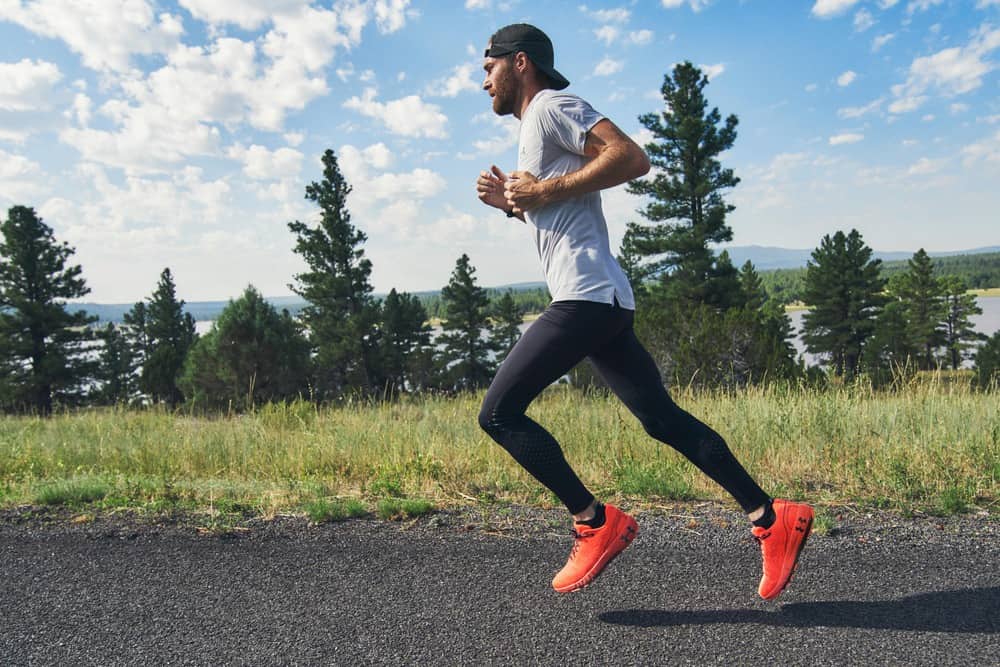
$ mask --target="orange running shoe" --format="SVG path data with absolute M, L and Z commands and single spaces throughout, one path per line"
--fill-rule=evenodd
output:
M 761 545 L 763 557 L 763 574 L 758 591 L 761 597 L 768 600 L 776 598 L 784 589 L 790 581 L 795 569 L 799 555 L 811 531 L 814 515 L 813 509 L 809 505 L 775 499 L 772 506 L 777 518 L 770 528 L 754 526 L 751 530 L 755 540 Z
M 566 593 L 580 589 L 590 584 L 612 559 L 620 553 L 632 542 L 638 531 L 638 525 L 634 518 L 611 505 L 605 505 L 606 521 L 600 528 L 591 528 L 583 524 L 577 524 L 574 533 L 575 541 L 567 563 L 555 576 L 552 582 L 553 587 L 557 592 Z

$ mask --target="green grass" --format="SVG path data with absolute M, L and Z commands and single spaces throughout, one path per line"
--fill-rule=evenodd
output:
M 334 521 L 340 521 L 365 515 L 367 511 L 363 503 L 357 500 L 333 500 L 322 498 L 305 504 L 304 511 L 311 521 L 317 524 Z
M 406 499 L 395 498 L 391 499 L 384 499 L 379 502 L 377 508 L 377 514 L 379 518 L 386 520 L 399 520 L 413 518 L 425 515 L 433 511 L 433 507 L 432 503 L 426 500 L 418 499 Z
M 325 516 L 324 498 L 363 498 L 375 504 L 425 497 L 437 507 L 480 502 L 558 506 L 558 502 L 479 429 L 476 418 L 482 394 L 447 398 L 406 399 L 399 403 L 316 408 L 307 403 L 269 405 L 251 414 L 209 418 L 152 410 L 107 409 L 58 414 L 50 418 L 0 417 L 0 507 L 28 504 L 91 504 L 99 508 L 136 507 L 153 511 L 177 508 L 266 517 L 291 511 Z M 996 394 L 975 393 L 966 382 L 943 374 L 919 374 L 893 392 L 878 392 L 863 384 L 820 389 L 800 387 L 754 388 L 739 392 L 673 392 L 676 402 L 723 434 L 739 460 L 768 492 L 822 504 L 847 504 L 949 514 L 983 508 L 995 513 L 1000 505 L 1000 418 Z M 673 450 L 652 440 L 615 397 L 555 385 L 544 392 L 528 411 L 563 444 L 565 455 L 586 485 L 601 499 L 636 503 L 686 499 L 733 501 L 717 486 Z

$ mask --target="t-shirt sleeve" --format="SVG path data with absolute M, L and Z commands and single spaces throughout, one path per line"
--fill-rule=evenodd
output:
M 568 151 L 580 155 L 584 155 L 584 146 L 587 134 L 604 116 L 592 108 L 590 104 L 575 95 L 562 94 L 553 96 L 549 101 L 544 116 L 545 131 L 559 145 Z

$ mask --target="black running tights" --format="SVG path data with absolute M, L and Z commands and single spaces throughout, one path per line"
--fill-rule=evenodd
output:
M 480 426 L 512 455 L 514 459 L 561 500 L 572 514 L 584 511 L 594 499 L 567 462 L 554 437 L 524 413 L 530 403 L 540 392 L 588 356 L 600 376 L 638 419 L 650 436 L 675 448 L 734 497 L 747 514 L 768 502 L 769 498 L 736 460 L 723 439 L 714 431 L 674 403 L 666 390 L 654 361 L 635 336 L 632 325 L 634 312 L 614 305 L 585 301 L 554 301 L 526 331 L 505 358 L 487 392 L 479 417 Z

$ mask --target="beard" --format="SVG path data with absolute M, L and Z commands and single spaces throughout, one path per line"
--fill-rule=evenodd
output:
M 516 95 L 516 82 L 512 76 L 505 76 L 495 81 L 493 88 L 494 96 L 492 99 L 492 108 L 497 115 L 503 116 L 513 114 L 515 105 Z

